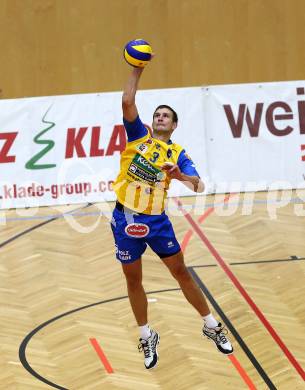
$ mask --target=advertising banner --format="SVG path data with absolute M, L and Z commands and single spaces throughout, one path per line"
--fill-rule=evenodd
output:
M 159 104 L 168 104 L 176 110 L 179 117 L 178 126 L 172 137 L 173 141 L 183 146 L 192 159 L 206 186 L 206 193 L 214 193 L 301 188 L 305 188 L 305 81 L 300 81 L 248 84 L 138 91 L 136 100 L 140 117 L 147 126 L 151 126 L 153 112 Z M 0 101 L 0 209 L 109 201 L 115 199 L 112 185 L 119 171 L 120 156 L 127 142 L 125 130 L 122 123 L 121 92 L 115 92 L 5 100 Z M 173 180 L 169 196 L 194 195 L 182 184 Z
M 126 145 L 126 134 L 122 123 L 121 92 L 104 93 L 17 99 L 0 101 L 0 209 L 94 202 L 116 199 L 111 185 L 119 172 L 120 156 Z M 204 143 L 203 130 L 203 112 L 201 88 L 185 88 L 179 89 L 138 91 L 137 102 L 140 117 L 145 124 L 151 126 L 153 112 L 158 104 L 168 104 L 176 110 L 180 118 L 178 127 L 173 135 L 173 141 L 182 144 L 191 155 L 199 171 L 203 170 Z M 174 182 L 170 195 L 186 195 L 191 193 L 187 188 Z
M 205 137 L 207 152 L 207 158 L 210 167 L 209 174 L 210 179 L 213 184 L 212 192 L 245 191 L 272 189 L 305 187 L 305 81 L 300 81 L 271 83 L 216 86 L 203 88 Z

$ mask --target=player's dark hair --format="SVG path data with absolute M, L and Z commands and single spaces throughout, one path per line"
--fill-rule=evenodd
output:
M 170 110 L 172 112 L 173 116 L 173 122 L 178 123 L 178 116 L 175 110 L 169 106 L 167 105 L 159 105 L 155 110 L 153 116 L 155 116 L 156 111 L 159 109 L 165 108 Z

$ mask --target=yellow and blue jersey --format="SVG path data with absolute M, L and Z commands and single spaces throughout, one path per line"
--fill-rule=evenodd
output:
M 192 161 L 186 153 L 183 147 L 171 141 L 167 143 L 152 137 L 147 129 L 138 116 L 134 122 L 127 122 L 124 118 L 124 125 L 127 133 L 128 141 L 126 147 L 121 156 L 120 167 L 120 172 L 114 184 L 114 190 L 117 196 L 118 201 L 126 207 L 131 209 L 137 212 L 152 215 L 161 214 L 164 210 L 164 204 L 171 179 L 166 174 L 161 168 L 165 162 L 170 162 L 178 165 L 182 173 L 192 176 L 199 176 Z

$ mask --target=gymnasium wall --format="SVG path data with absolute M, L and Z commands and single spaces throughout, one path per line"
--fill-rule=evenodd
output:
M 105 0 L 0 0 L 0 23 L 1 27 L 0 42 L 1 51 L 0 72 L 0 97 L 5 98 L 70 94 L 121 90 L 129 69 L 122 59 L 123 47 L 127 40 L 142 37 L 149 41 L 157 55 L 154 61 L 146 71 L 141 83 L 141 89 L 180 87 L 205 85 L 304 79 L 305 47 L 304 21 L 305 17 L 305 1 L 300 0 Z

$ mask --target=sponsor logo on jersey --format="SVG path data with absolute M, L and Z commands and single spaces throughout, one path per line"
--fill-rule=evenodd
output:
M 142 143 L 142 144 L 136 146 L 136 150 L 137 150 L 142 153 L 145 154 L 147 152 L 148 148 L 148 146 Z
M 149 233 L 149 228 L 146 224 L 138 223 L 131 223 L 133 224 L 128 224 L 125 228 L 125 232 L 128 236 L 138 238 L 146 237 Z
M 161 172 L 162 173 L 160 170 L 151 165 L 149 161 L 145 159 L 142 155 L 138 154 L 136 154 L 131 163 L 128 169 L 128 174 L 134 177 L 135 176 L 143 181 L 148 182 L 146 183 L 152 184 L 156 183 L 159 179 L 157 179 L 157 175 Z
M 135 164 L 131 164 L 129 168 L 127 173 L 131 176 L 133 180 L 136 180 L 148 183 L 149 184 L 153 184 L 157 181 L 156 176 L 156 175 L 150 173 L 140 168 L 136 165 Z
M 133 162 L 134 162 L 144 169 L 150 172 L 156 173 L 160 171 L 158 170 L 151 165 L 148 160 L 145 159 L 142 155 L 138 154 L 137 154 L 133 160 Z
M 133 164 L 131 164 L 129 168 L 130 171 L 134 173 L 136 172 L 137 168 L 137 166 Z
M 121 261 L 126 261 L 131 260 L 131 253 L 130 255 L 129 250 L 119 250 L 116 245 L 116 253 L 118 257 Z
M 169 149 L 167 151 L 167 156 L 169 159 L 172 155 L 172 151 L 173 150 Z

